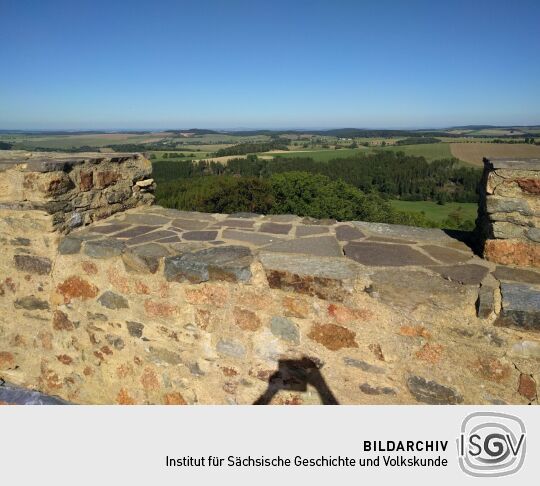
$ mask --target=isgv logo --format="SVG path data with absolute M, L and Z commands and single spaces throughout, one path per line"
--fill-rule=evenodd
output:
M 467 416 L 462 423 L 460 436 L 457 440 L 459 463 L 462 470 L 468 475 L 478 477 L 500 477 L 516 473 L 524 464 L 526 449 L 526 433 L 523 421 L 517 417 L 508 414 L 493 412 L 476 412 Z

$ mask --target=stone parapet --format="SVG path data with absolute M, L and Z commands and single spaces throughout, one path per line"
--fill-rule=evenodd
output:
M 370 222 L 341 222 L 288 215 L 210 214 L 172 210 L 149 204 L 153 199 L 149 163 L 143 156 L 130 154 L 32 155 L 11 152 L 0 164 L 0 375 L 0 403 L 49 403 L 49 399 L 31 389 L 74 403 L 165 404 L 335 403 L 352 404 L 412 403 L 453 404 L 539 403 L 535 384 L 540 380 L 540 269 L 521 269 L 484 260 L 471 250 L 466 234 Z M 495 196 L 502 197 L 503 184 L 499 182 Z M 521 182 L 528 190 L 535 185 Z
M 65 233 L 73 229 L 107 217 L 117 212 L 143 204 L 151 204 L 153 200 L 154 181 L 148 178 L 151 174 L 151 163 L 141 154 L 104 154 L 92 153 L 70 154 L 15 151 L 0 151 L 0 210 L 4 215 L 11 211 L 14 218 L 18 214 L 22 216 L 30 211 L 50 216 L 50 222 L 54 231 Z
M 540 159 L 490 159 L 485 162 L 480 201 L 478 225 L 483 241 L 483 251 L 485 258 L 498 263 L 525 266 L 540 267 Z

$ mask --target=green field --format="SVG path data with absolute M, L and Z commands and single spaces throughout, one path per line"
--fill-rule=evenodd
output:
M 425 157 L 428 162 L 434 160 L 452 158 L 449 144 L 445 143 L 434 143 L 432 144 L 425 144 L 409 145 L 385 147 L 381 150 L 386 150 L 401 151 L 408 155 L 421 156 Z
M 320 149 L 311 151 L 307 149 L 300 151 L 292 151 L 280 153 L 271 153 L 257 154 L 267 157 L 267 156 L 280 157 L 298 157 L 302 158 L 306 157 L 311 158 L 317 161 L 328 161 L 332 159 L 350 157 L 361 154 L 368 153 L 370 149 L 363 147 L 355 149 L 341 149 L 337 150 L 333 149 Z
M 443 205 L 439 205 L 435 202 L 423 201 L 412 201 L 390 200 L 393 207 L 399 210 L 407 212 L 417 212 L 424 213 L 427 218 L 438 223 L 442 223 L 453 211 L 459 211 L 463 220 L 469 220 L 474 221 L 477 216 L 478 205 L 474 203 L 447 203 Z

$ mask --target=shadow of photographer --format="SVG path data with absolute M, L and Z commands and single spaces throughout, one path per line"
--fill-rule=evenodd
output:
M 254 405 L 268 405 L 276 394 L 282 390 L 287 391 L 306 392 L 308 384 L 314 387 L 319 395 L 322 404 L 327 405 L 338 405 L 339 403 L 326 383 L 320 371 L 322 365 L 307 357 L 296 360 L 279 360 L 278 365 L 278 370 L 268 378 L 268 386 L 266 390 L 254 403 Z

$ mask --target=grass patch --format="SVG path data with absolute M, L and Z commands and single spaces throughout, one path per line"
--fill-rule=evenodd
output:
M 410 212 L 424 213 L 427 219 L 435 222 L 439 225 L 445 220 L 447 219 L 452 212 L 457 211 L 460 213 L 463 220 L 470 220 L 474 222 L 477 216 L 478 205 L 475 203 L 447 203 L 442 205 L 429 201 L 413 201 L 391 200 L 390 202 L 393 207 L 401 211 Z

